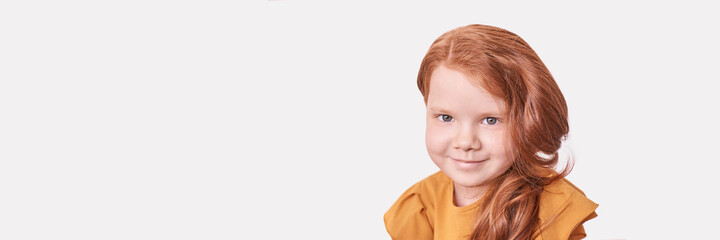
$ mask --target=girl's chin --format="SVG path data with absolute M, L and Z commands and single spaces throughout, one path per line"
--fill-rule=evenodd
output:
M 480 178 L 479 179 L 478 174 L 474 174 L 468 175 L 470 174 L 460 172 L 460 173 L 456 172 L 455 173 L 445 174 L 447 175 L 452 179 L 454 184 L 462 187 L 469 188 L 483 187 L 486 183 L 487 182 L 485 178 Z

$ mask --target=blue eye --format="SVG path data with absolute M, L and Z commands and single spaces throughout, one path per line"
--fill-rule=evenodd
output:
M 435 117 L 440 117 L 440 120 L 444 122 L 448 122 L 452 121 L 453 117 L 449 115 L 441 114 Z
M 493 117 L 488 117 L 484 119 L 484 123 L 485 122 L 490 125 L 495 125 L 498 121 L 498 119 Z

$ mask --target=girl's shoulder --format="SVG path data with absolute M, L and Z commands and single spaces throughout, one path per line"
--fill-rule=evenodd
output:
M 587 211 L 594 210 L 598 205 L 589 199 L 584 192 L 565 178 L 561 178 L 546 186 L 540 196 L 539 202 L 540 206 L 540 210 L 544 210 L 548 213 L 555 213 L 560 210 L 566 209 L 570 210 Z
M 401 195 L 384 215 L 384 220 L 387 232 L 395 239 L 432 239 L 433 236 L 435 207 L 441 199 L 439 198 L 444 195 L 448 189 L 451 191 L 451 180 L 443 172 L 439 171 L 418 182 L 409 188 Z
M 562 178 L 555 181 L 545 187 L 543 192 L 539 196 L 539 214 L 541 230 L 541 235 L 546 239 L 567 239 L 572 235 L 585 235 L 582 224 L 587 221 L 597 216 L 595 210 L 599 205 L 588 198 L 583 191 L 566 179 Z
M 410 187 L 399 197 L 396 203 L 409 198 L 418 197 L 423 203 L 424 207 L 434 207 L 435 202 L 448 190 L 452 191 L 452 182 L 450 178 L 442 172 L 439 171 L 421 180 Z

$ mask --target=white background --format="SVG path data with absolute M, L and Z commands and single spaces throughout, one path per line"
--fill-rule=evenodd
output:
M 551 5 L 530 2 L 510 4 L 417 2 L 390 3 L 357 1 L 353 3 L 315 2 L 289 0 L 240 3 L 225 1 L 10 1 L 0 2 L 0 239 L 388 239 L 381 216 L 407 187 L 438 170 L 427 156 L 424 144 L 424 106 L 415 81 L 420 61 L 435 37 L 453 28 L 477 22 L 506 28 L 527 40 L 554 75 L 569 104 L 571 132 L 567 145 L 573 151 L 577 164 L 569 178 L 599 205 L 597 218 L 585 224 L 590 239 L 704 239 L 717 237 L 718 136 L 718 59 L 720 55 L 717 8 L 707 4 L 617 3 L 578 4 L 570 1 Z

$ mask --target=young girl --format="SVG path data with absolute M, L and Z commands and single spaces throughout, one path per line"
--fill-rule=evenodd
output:
M 567 105 L 561 92 L 550 73 L 530 46 L 518 36 L 504 29 L 482 25 L 469 25 L 449 31 L 438 38 L 431 46 L 423 60 L 418 75 L 418 86 L 427 108 L 426 146 L 430 157 L 440 171 L 418 182 L 401 195 L 384 216 L 386 228 L 393 239 L 551 239 L 582 239 L 585 235 L 582 223 L 597 216 L 595 210 L 598 205 L 585 197 L 584 193 L 564 178 L 571 169 L 571 161 L 560 174 L 553 169 L 559 160 L 557 152 L 568 133 Z

